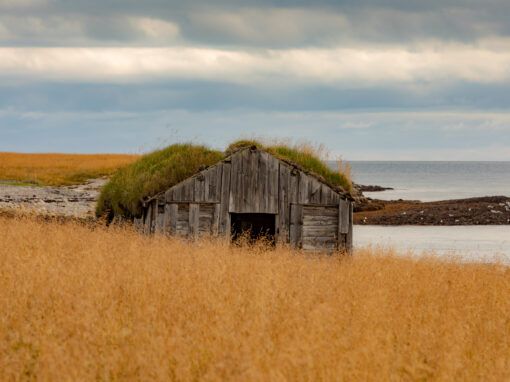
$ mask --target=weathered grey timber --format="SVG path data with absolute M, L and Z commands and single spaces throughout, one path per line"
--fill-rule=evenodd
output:
M 308 251 L 333 252 L 339 250 L 352 253 L 352 198 L 340 188 L 328 183 L 323 179 L 269 153 L 256 147 L 244 147 L 215 165 L 206 169 L 144 202 L 143 216 L 134 219 L 136 230 L 145 233 L 163 233 L 188 237 L 197 237 L 207 235 L 219 235 L 230 239 L 239 225 L 244 227 L 248 224 L 254 229 L 273 235 L 276 243 L 289 243 L 293 246 Z

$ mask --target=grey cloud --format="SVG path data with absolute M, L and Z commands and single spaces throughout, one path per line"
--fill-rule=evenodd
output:
M 286 1 L 218 1 L 212 6 L 209 1 L 199 0 L 187 2 L 154 0 L 141 2 L 130 0 L 122 1 L 79 1 L 49 0 L 45 2 L 24 0 L 25 7 L 13 7 L 5 0 L 0 5 L 0 43 L 6 45 L 59 45 L 74 44 L 82 45 L 115 44 L 120 45 L 185 43 L 266 47 L 293 47 L 307 45 L 328 45 L 366 42 L 381 43 L 405 43 L 427 39 L 437 39 L 463 41 L 472 41 L 489 36 L 510 36 L 510 26 L 506 18 L 510 11 L 510 3 L 504 0 L 476 1 L 447 0 L 443 1 L 387 1 L 382 4 L 377 1 L 295 1 L 290 4 Z M 181 39 L 152 39 L 129 21 L 134 18 L 151 18 L 175 25 L 181 32 Z

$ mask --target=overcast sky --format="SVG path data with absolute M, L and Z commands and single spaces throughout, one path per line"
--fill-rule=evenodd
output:
M 221 149 L 230 141 L 243 137 L 288 138 L 325 144 L 334 153 L 352 160 L 392 159 L 417 160 L 510 160 L 510 2 L 506 0 L 445 0 L 257 1 L 69 0 L 0 0 L 0 151 L 47 152 L 144 152 L 178 140 L 205 143 Z

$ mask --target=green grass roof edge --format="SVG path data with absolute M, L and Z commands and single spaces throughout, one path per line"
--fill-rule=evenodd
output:
M 257 141 L 251 140 L 240 140 L 231 144 L 224 153 L 219 151 L 213 150 L 205 146 L 188 143 L 171 145 L 163 149 L 144 155 L 137 161 L 118 170 L 111 178 L 101 191 L 96 210 L 96 216 L 102 216 L 108 212 L 130 218 L 141 214 L 143 201 L 150 197 L 160 193 L 192 176 L 202 169 L 213 165 L 217 163 L 243 148 L 255 146 L 294 166 L 314 175 L 321 179 L 326 183 L 349 195 L 352 190 L 352 184 L 346 174 L 331 170 L 326 163 L 307 150 L 303 150 L 298 147 L 284 144 L 277 144 L 264 145 Z

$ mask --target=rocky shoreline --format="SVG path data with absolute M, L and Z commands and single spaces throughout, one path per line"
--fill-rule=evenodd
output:
M 25 185 L 20 185 L 15 182 L 0 182 L 0 210 L 7 211 L 20 210 L 41 215 L 56 216 L 63 216 L 79 218 L 94 218 L 95 209 L 99 194 L 101 189 L 108 180 L 107 178 L 102 178 L 98 179 L 91 179 L 85 184 L 70 186 L 53 187 L 51 186 L 44 187 Z

